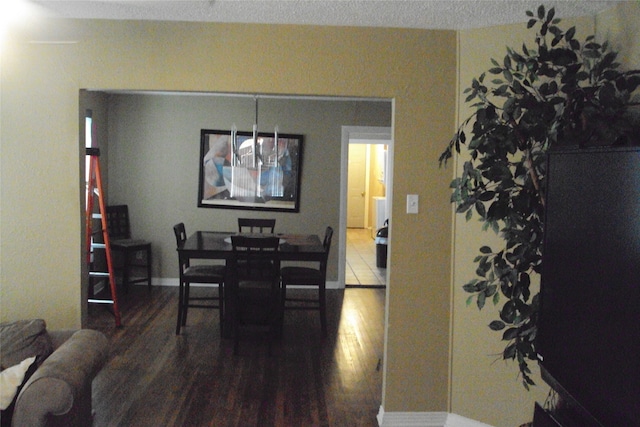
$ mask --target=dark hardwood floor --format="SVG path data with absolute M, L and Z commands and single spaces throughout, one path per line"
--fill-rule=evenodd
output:
M 154 287 L 150 294 L 144 286 L 134 286 L 130 292 L 120 298 L 123 328 L 115 328 L 112 314 L 104 306 L 90 305 L 88 327 L 104 332 L 110 338 L 110 355 L 107 363 L 93 382 L 94 426 L 377 426 L 376 416 L 381 402 L 382 373 L 379 364 L 383 353 L 384 289 L 364 289 L 328 290 L 328 336 L 322 339 L 318 313 L 314 311 L 286 311 L 283 335 L 274 345 L 269 357 L 265 334 L 243 334 L 238 355 L 233 356 L 233 339 L 221 339 L 217 311 L 191 308 L 186 328 L 179 337 L 174 334 L 177 311 L 177 287 Z

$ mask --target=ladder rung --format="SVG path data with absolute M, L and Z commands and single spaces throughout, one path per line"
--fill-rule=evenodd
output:
M 92 299 L 88 299 L 88 302 L 91 303 L 96 303 L 109 304 L 113 304 L 114 301 L 112 300 L 108 300 Z
M 101 213 L 93 213 L 92 216 L 93 219 L 102 219 L 102 217 Z
M 90 271 L 89 274 L 90 277 L 108 277 L 110 276 L 109 272 L 102 272 L 94 271 Z
M 92 248 L 99 249 L 104 249 L 106 248 L 106 244 L 102 243 L 92 243 L 91 246 Z

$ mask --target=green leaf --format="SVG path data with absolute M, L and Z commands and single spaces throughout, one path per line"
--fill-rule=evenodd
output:
M 511 59 L 509 55 L 505 56 L 503 61 L 504 67 L 505 69 L 509 69 L 512 68 L 511 63 Z
M 549 9 L 548 14 L 547 12 L 546 22 L 551 22 L 553 19 L 555 15 L 555 10 L 553 7 Z
M 498 304 L 500 297 L 500 293 L 496 292 L 493 296 L 493 304 L 496 305 Z
M 538 19 L 543 20 L 545 17 L 545 9 L 543 5 L 540 5 L 538 8 L 537 13 Z
M 493 252 L 491 248 L 490 247 L 485 245 L 480 248 L 479 251 L 484 254 L 491 254 Z
M 486 209 L 484 203 L 480 202 L 482 201 L 478 201 L 475 203 L 475 207 L 478 214 L 483 218 L 487 217 L 486 216 Z
M 475 203 L 475 199 L 468 199 L 464 201 L 459 205 L 458 206 L 456 210 L 457 213 L 461 213 L 466 211 L 470 209 Z
M 500 313 L 500 318 L 505 322 L 510 324 L 514 323 L 514 319 L 516 318 L 517 312 L 513 300 L 510 300 L 505 303 Z
M 565 36 L 565 40 L 568 41 L 572 40 L 574 38 L 576 30 L 576 28 L 577 27 L 573 26 L 566 31 Z
M 494 331 L 499 331 L 505 328 L 506 327 L 505 323 L 499 320 L 494 320 L 489 324 L 489 328 Z
M 598 95 L 601 103 L 604 107 L 609 108 L 614 108 L 617 106 L 616 91 L 615 87 L 611 83 L 607 83 L 600 88 Z
M 517 337 L 518 335 L 518 328 L 508 328 L 503 334 L 502 340 L 509 341 Z
M 467 103 L 474 99 L 477 95 L 477 91 L 475 90 L 473 90 L 472 93 L 471 93 L 465 98 L 465 102 L 467 102 Z
M 479 310 L 483 310 L 482 309 L 485 305 L 486 297 L 484 293 L 479 293 L 477 296 L 477 306 Z
M 478 200 L 485 202 L 492 200 L 495 197 L 496 193 L 495 191 L 486 191 L 478 195 Z
M 477 291 L 477 288 L 475 284 L 471 283 L 466 283 L 468 284 L 463 285 L 463 290 L 468 293 L 474 293 L 474 295 Z
M 497 292 L 497 285 L 493 284 L 488 284 L 484 292 L 487 298 L 493 297 Z M 489 281 L 492 282 L 495 280 L 495 276 L 493 272 L 494 271 L 490 271 L 488 277 Z
M 514 359 L 516 354 L 516 346 L 515 344 L 511 344 L 507 346 L 503 352 L 503 359 Z

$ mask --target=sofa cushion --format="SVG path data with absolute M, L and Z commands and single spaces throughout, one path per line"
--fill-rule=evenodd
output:
M 44 320 L 40 319 L 34 319 L 30 320 L 21 320 L 9 323 L 4 323 L 0 324 L 0 367 L 5 368 L 10 367 L 18 364 L 27 358 L 32 356 L 36 356 L 36 364 L 40 365 L 53 351 L 51 340 L 46 330 L 46 324 Z
M 0 426 L 5 427 L 10 426 L 18 394 L 24 385 L 35 372 L 38 364 L 34 363 L 37 357 L 33 356 L 28 358 L 16 365 L 8 368 L 0 372 Z

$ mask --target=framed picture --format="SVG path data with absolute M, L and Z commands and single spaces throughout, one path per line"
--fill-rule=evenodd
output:
M 202 129 L 201 134 L 201 142 L 199 164 L 199 182 L 198 207 L 255 210 L 298 212 L 299 206 L 303 136 L 290 134 L 257 133 L 255 139 L 253 132 L 214 130 Z

